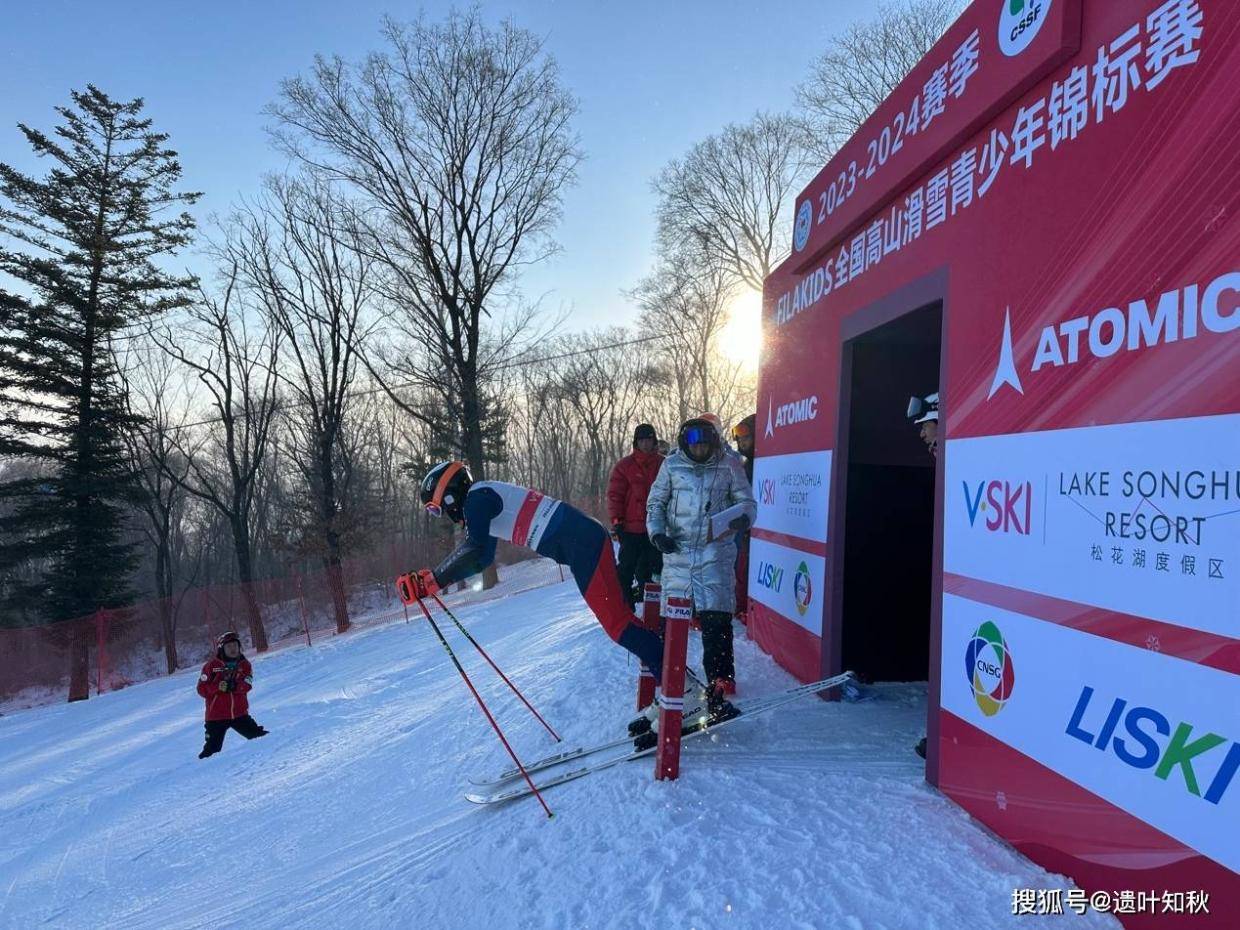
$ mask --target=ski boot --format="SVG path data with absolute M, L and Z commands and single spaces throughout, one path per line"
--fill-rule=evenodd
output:
M 699 724 L 707 728 L 740 715 L 741 711 L 727 699 L 728 692 L 726 679 L 719 678 L 712 682 L 706 694 L 707 701 L 706 706 L 707 714 L 705 720 L 699 720 Z

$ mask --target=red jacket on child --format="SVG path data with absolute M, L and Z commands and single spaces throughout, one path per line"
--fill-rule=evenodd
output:
M 234 719 L 248 714 L 248 699 L 246 695 L 252 688 L 252 668 L 248 660 L 242 657 L 232 663 L 214 656 L 204 665 L 197 686 L 197 691 L 206 701 L 205 717 L 207 721 Z M 227 682 L 227 690 L 220 690 L 221 682 Z

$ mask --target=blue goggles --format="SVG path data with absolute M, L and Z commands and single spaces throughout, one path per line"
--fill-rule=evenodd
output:
M 684 441 L 687 445 L 702 444 L 714 445 L 716 438 L 716 433 L 711 427 L 688 427 L 683 434 Z

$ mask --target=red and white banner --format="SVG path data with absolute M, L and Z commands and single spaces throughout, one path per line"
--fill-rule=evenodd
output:
M 1240 150 L 1240 5 L 1222 0 L 1040 0 L 1021 3 L 975 1 L 796 201 L 794 254 L 765 281 L 755 474 L 773 482 L 753 536 L 750 633 L 799 677 L 814 673 L 842 628 L 830 523 L 840 524 L 843 488 L 831 486 L 831 473 L 849 474 L 840 398 L 846 393 L 845 342 L 928 304 L 942 304 L 940 467 L 943 608 L 940 698 L 944 731 L 929 760 L 946 792 L 976 812 L 975 784 L 1009 777 L 1031 795 L 1021 802 L 1049 813 L 1086 795 L 1106 800 L 1081 808 L 1082 824 L 1039 835 L 1030 855 L 1094 884 L 1148 883 L 1159 871 L 1170 881 L 1187 848 L 1199 868 L 1239 894 L 1233 836 L 1217 826 L 1236 820 L 1228 776 L 1240 697 Z M 977 633 L 983 613 L 1020 643 L 1014 692 L 993 717 L 965 701 L 961 635 Z M 822 559 L 821 626 L 803 625 L 787 592 L 787 574 L 806 554 Z M 796 457 L 805 455 L 822 478 L 816 506 L 795 512 L 770 493 Z M 1034 827 L 1002 813 L 986 821 L 1018 843 Z M 947 735 L 970 744 L 997 771 L 978 774 Z M 1074 728 L 1095 735 L 1093 746 L 1066 732 L 1086 686 L 1093 689 Z M 1015 710 L 1024 686 L 1038 696 L 1044 720 Z M 1131 852 L 1092 859 L 1082 851 L 1094 843 Z M 1032 679 L 1020 675 L 1021 651 L 1029 652 Z M 1118 700 L 1115 727 L 1098 743 Z M 1002 675 L 986 683 L 1004 698 Z M 1164 808 L 1149 800 L 1176 791 Z

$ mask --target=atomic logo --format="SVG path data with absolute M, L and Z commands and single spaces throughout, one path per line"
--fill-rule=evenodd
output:
M 813 213 L 811 200 L 805 200 L 797 212 L 794 231 L 794 246 L 796 251 L 801 251 L 807 242 L 811 229 Z
M 1014 687 L 1014 667 L 1008 646 L 999 629 L 992 621 L 986 621 L 976 630 L 966 650 L 966 675 L 978 706 L 985 716 L 993 716 L 1001 710 L 1011 695 Z
M 798 613 L 803 616 L 807 611 L 812 600 L 812 586 L 806 561 L 800 561 L 794 580 L 794 597 Z

